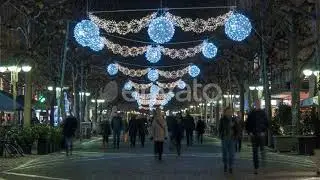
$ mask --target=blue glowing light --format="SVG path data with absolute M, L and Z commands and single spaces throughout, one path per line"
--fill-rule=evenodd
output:
M 150 93 L 153 97 L 153 95 L 157 95 L 159 93 L 160 89 L 160 87 L 154 84 L 150 87 Z
M 247 17 L 243 15 L 238 13 L 235 13 L 226 21 L 225 26 L 225 32 L 227 36 L 231 39 L 235 41 L 242 41 L 247 38 L 250 34 L 252 29 L 252 26 L 250 21 Z
M 118 66 L 115 64 L 109 64 L 107 68 L 107 72 L 110 73 L 108 74 L 112 76 L 117 74 L 118 72 Z
M 131 96 L 135 99 L 137 100 L 139 97 L 139 96 L 138 92 L 135 91 L 131 93 Z M 142 104 L 139 102 L 138 100 L 138 104 Z
M 170 100 L 176 95 L 171 91 L 169 93 L 168 91 L 168 96 Z
M 95 36 L 97 37 L 93 37 L 90 44 L 89 45 L 90 48 L 94 51 L 99 51 L 103 49 L 104 48 L 104 44 L 102 38 L 99 36 Z
M 145 56 L 148 61 L 152 63 L 157 63 L 161 58 L 161 47 L 159 46 L 154 47 L 152 46 L 148 46 L 147 50 L 145 54 Z
M 200 69 L 195 65 L 193 65 L 189 67 L 189 74 L 191 77 L 195 77 L 199 75 L 200 73 Z
M 100 34 L 98 26 L 96 24 L 89 20 L 82 20 L 81 22 L 77 23 L 77 24 L 74 29 L 74 36 L 77 42 L 81 45 L 85 47 L 88 46 L 93 43 L 94 44 L 92 41 L 94 41 L 93 39 L 97 37 L 99 37 Z
M 132 83 L 133 82 L 129 81 L 125 83 L 124 88 L 126 90 L 130 91 L 133 87 Z
M 177 84 L 178 88 L 180 89 L 184 89 L 186 87 L 186 83 L 184 82 L 185 81 L 179 80 Z
M 175 30 L 173 22 L 165 17 L 161 16 L 152 20 L 151 21 L 148 28 L 148 34 L 151 39 L 155 42 L 159 44 L 162 44 L 170 41 L 174 35 Z
M 159 74 L 157 70 L 155 69 L 150 69 L 147 76 L 148 76 L 148 79 L 153 82 L 157 80 L 159 78 Z
M 209 43 L 205 41 L 203 44 L 202 49 L 202 54 L 207 58 L 212 58 L 216 56 L 217 54 L 217 50 L 218 50 L 216 46 L 212 43 Z

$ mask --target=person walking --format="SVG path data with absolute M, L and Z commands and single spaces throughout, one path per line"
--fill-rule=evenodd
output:
M 232 116 L 232 111 L 230 107 L 227 107 L 224 111 L 223 117 L 220 119 L 219 130 L 219 135 L 221 139 L 222 145 L 222 152 L 224 168 L 224 172 L 227 172 L 229 168 L 229 173 L 232 173 L 233 169 L 234 157 L 235 141 L 238 135 L 237 136 L 238 132 L 236 121 Z
M 246 125 L 246 129 L 251 139 L 253 155 L 254 170 L 254 174 L 258 174 L 259 164 L 259 157 L 258 152 L 260 148 L 260 150 L 262 163 L 266 162 L 265 161 L 265 153 L 264 149 L 265 143 L 265 135 L 269 125 L 267 117 L 265 112 L 261 109 L 260 110 L 260 105 L 261 104 L 257 103 L 256 108 L 249 113 Z
M 114 148 L 120 149 L 119 148 L 120 142 L 120 138 L 121 132 L 123 128 L 123 122 L 121 117 L 118 113 L 114 113 L 116 114 L 112 117 L 111 123 L 111 127 L 113 132 L 113 144 Z
M 164 140 L 167 139 L 168 130 L 167 129 L 167 124 L 162 115 L 161 109 L 158 107 L 157 106 L 155 113 L 154 119 L 152 123 L 152 135 L 151 139 L 153 139 L 154 143 L 154 148 L 155 158 L 156 158 L 158 154 L 158 160 L 162 161 L 163 148 Z
M 169 145 L 169 149 L 171 152 L 174 148 L 174 140 L 175 142 L 173 135 L 173 128 L 175 120 L 175 118 L 171 113 L 166 117 L 166 121 L 168 128 L 169 143 L 168 141 Z
M 136 139 L 138 128 L 138 122 L 135 115 L 133 115 L 130 120 L 129 123 L 128 131 L 130 139 L 130 147 L 133 147 L 134 148 L 136 143 Z
M 197 140 L 200 145 L 200 143 L 203 144 L 203 135 L 205 132 L 205 128 L 206 126 L 204 120 L 199 119 L 197 122 L 196 128 L 197 134 Z
M 184 131 L 183 122 L 183 118 L 181 113 L 179 113 L 176 118 L 174 122 L 172 130 L 173 130 L 173 138 L 175 142 L 176 146 L 177 154 L 179 157 L 181 154 L 181 141 L 183 138 Z
M 188 146 L 192 146 L 193 142 L 193 132 L 195 129 L 195 125 L 194 118 L 191 116 L 189 111 L 187 111 L 187 114 L 184 120 L 184 126 L 186 131 L 187 145 Z
M 238 137 L 235 144 L 235 152 L 241 152 L 242 144 L 243 133 L 244 127 L 245 126 L 243 120 L 241 120 L 241 112 L 239 112 L 238 116 L 236 118 L 239 130 Z
M 109 136 L 111 135 L 111 131 L 110 122 L 108 120 L 104 120 L 106 121 L 103 121 L 101 127 L 101 131 L 103 139 L 102 138 L 103 142 L 103 148 L 106 149 L 109 142 Z
M 66 156 L 72 155 L 73 147 L 73 137 L 77 128 L 78 123 L 76 118 L 75 117 L 71 115 L 66 118 L 63 124 L 63 132 L 65 144 L 66 154 Z
M 143 117 L 140 117 L 138 120 L 138 132 L 141 144 L 141 147 L 144 147 L 145 141 L 145 137 L 147 133 L 147 119 Z

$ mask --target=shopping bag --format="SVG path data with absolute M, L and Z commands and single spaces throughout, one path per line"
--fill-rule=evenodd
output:
M 127 143 L 128 141 L 128 133 L 125 133 L 124 136 L 124 142 Z

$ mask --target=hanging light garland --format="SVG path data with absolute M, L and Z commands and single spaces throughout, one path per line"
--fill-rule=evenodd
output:
M 250 21 L 247 17 L 243 15 L 238 13 L 234 13 L 233 15 L 228 18 L 225 24 L 225 32 L 227 36 L 231 39 L 235 41 L 242 41 L 247 38 L 250 34 L 252 29 L 252 26 Z
M 181 82 L 181 79 L 178 80 L 170 83 L 166 83 L 156 82 L 156 83 L 160 88 L 165 89 L 174 89 L 178 84 L 180 80 Z
M 108 33 L 117 33 L 122 35 L 126 35 L 128 33 L 137 33 L 139 32 L 149 24 L 152 19 L 156 18 L 157 14 L 156 12 L 137 20 L 139 19 L 134 19 L 129 22 L 123 21 L 118 22 L 118 23 L 113 20 L 107 20 L 101 19 L 98 17 L 92 14 L 89 14 L 89 19 L 94 22 L 98 26 L 103 29 Z
M 105 38 L 102 38 L 103 41 L 106 47 L 110 50 L 115 54 L 119 54 L 123 56 L 124 57 L 129 57 L 127 56 L 135 57 L 142 54 L 146 53 L 145 55 L 147 60 L 153 63 L 153 62 L 157 62 L 160 60 L 161 56 L 160 52 L 164 55 L 168 56 L 172 59 L 178 59 L 182 60 L 188 58 L 193 57 L 199 53 L 204 51 L 203 50 L 204 45 L 211 44 L 209 43 L 205 44 L 204 42 L 196 46 L 188 48 L 175 49 L 173 48 L 166 48 L 162 46 L 158 46 L 154 47 L 148 51 L 149 46 L 134 47 L 122 46 L 118 44 L 116 44 L 109 40 Z
M 112 69 L 117 69 L 117 74 L 118 70 L 124 74 L 125 75 L 132 77 L 141 77 L 147 74 L 148 79 L 152 81 L 153 82 L 157 80 L 158 80 L 159 76 L 166 77 L 164 78 L 170 79 L 174 79 L 183 77 L 184 75 L 188 73 L 190 74 L 190 70 L 191 66 L 187 66 L 186 68 L 174 71 L 165 71 L 157 69 L 150 68 L 140 69 L 131 69 L 121 65 L 117 63 L 113 64 L 112 65 Z M 109 70 L 108 71 L 108 73 L 111 75 L 109 72 Z M 111 64 L 108 67 L 108 69 L 109 69 L 109 67 Z M 196 65 L 191 65 L 194 66 Z M 200 73 L 199 71 L 198 74 Z
M 143 84 L 137 83 L 130 80 L 127 82 L 126 81 L 125 87 L 127 83 L 130 83 L 130 84 L 132 87 L 132 88 L 128 90 L 131 90 L 133 88 L 139 90 L 144 90 L 149 88 L 155 83 L 151 83 Z M 180 79 L 178 80 L 173 82 L 167 83 L 163 83 L 156 81 L 155 84 L 159 86 L 162 89 L 173 89 L 178 86 L 179 82 L 180 84 L 182 80 Z M 126 87 L 130 87 L 129 85 Z
M 172 22 L 174 26 L 180 27 L 183 31 L 191 31 L 197 33 L 202 33 L 206 31 L 211 31 L 209 32 L 215 31 L 218 27 L 223 26 L 228 18 L 233 15 L 233 11 L 230 11 L 222 15 L 215 17 L 211 17 L 206 20 L 198 18 L 194 20 L 190 18 L 185 18 L 171 14 L 170 12 L 165 13 L 164 17 Z M 126 35 L 128 33 L 136 33 L 140 32 L 144 28 L 148 26 L 152 20 L 156 19 L 157 13 L 155 12 L 151 14 L 140 19 L 134 19 L 129 22 L 123 21 L 117 22 L 113 20 L 107 20 L 101 19 L 93 14 L 89 14 L 89 19 L 95 23 L 99 28 L 104 29 L 108 33 L 117 33 L 122 35 Z

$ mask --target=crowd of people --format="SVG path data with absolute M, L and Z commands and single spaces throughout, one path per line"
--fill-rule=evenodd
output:
M 181 156 L 181 141 L 185 136 L 187 146 L 193 146 L 193 141 L 194 131 L 196 131 L 197 142 L 202 145 L 203 141 L 203 135 L 207 126 L 204 121 L 200 119 L 195 122 L 194 116 L 193 118 L 188 111 L 184 117 L 183 117 L 181 113 L 164 117 L 160 108 L 157 108 L 149 119 L 143 116 L 132 116 L 127 125 L 120 115 L 117 111 L 113 111 L 110 116 L 110 118 L 103 121 L 101 125 L 101 132 L 103 139 L 103 147 L 106 148 L 109 142 L 109 136 L 113 134 L 113 148 L 119 149 L 121 134 L 124 134 L 125 142 L 129 135 L 130 148 L 135 148 L 136 146 L 137 137 L 139 138 L 141 147 L 144 147 L 147 136 L 154 142 L 154 150 L 155 158 L 161 161 L 163 152 L 163 144 L 168 138 L 170 150 L 176 150 L 177 155 Z M 258 151 L 261 151 L 262 160 L 265 160 L 264 145 L 266 132 L 269 126 L 267 117 L 264 111 L 258 107 L 249 113 L 246 123 L 239 118 L 240 116 L 233 116 L 232 108 L 226 108 L 219 122 L 219 136 L 221 140 L 222 148 L 222 158 L 224 166 L 224 172 L 232 173 L 233 171 L 234 158 L 235 152 L 241 152 L 241 140 L 245 129 L 250 137 L 252 144 L 254 168 L 254 173 L 257 174 L 260 166 L 259 161 Z M 72 138 L 77 127 L 77 120 L 71 116 L 64 121 L 63 132 L 65 137 L 66 149 L 67 155 L 72 154 Z

